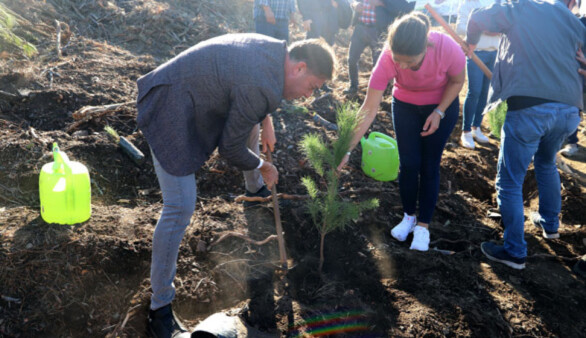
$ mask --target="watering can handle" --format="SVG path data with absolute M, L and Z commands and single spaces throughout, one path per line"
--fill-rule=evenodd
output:
M 380 138 L 381 138 L 387 141 L 396 146 L 396 140 L 393 138 L 383 133 L 377 132 L 371 132 L 369 135 L 369 139 Z
M 64 171 L 69 174 L 71 173 L 70 161 L 66 153 L 60 151 L 58 146 L 56 142 L 54 142 L 53 145 L 53 155 L 54 159 L 53 170 L 56 171 L 60 171 L 62 167 Z

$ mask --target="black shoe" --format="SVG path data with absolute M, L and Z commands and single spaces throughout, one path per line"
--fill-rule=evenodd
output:
M 579 276 L 585 279 L 586 279 L 586 255 L 585 255 L 581 257 L 581 258 L 573 267 L 573 271 Z
M 156 310 L 149 310 L 148 323 L 148 329 L 151 336 L 155 338 L 185 338 L 190 337 L 190 334 L 176 317 L 172 309 L 171 304 L 165 306 Z
M 271 191 L 265 186 L 267 185 L 263 185 L 256 193 L 252 193 L 248 191 L 246 191 L 245 196 L 248 197 L 260 197 L 264 198 L 268 197 L 272 195 Z M 244 207 L 247 208 L 259 205 L 262 203 L 258 201 L 244 201 L 243 204 Z
M 358 90 L 358 88 L 354 86 L 351 86 L 347 88 L 343 91 L 343 94 L 350 95 L 352 94 L 356 94 Z

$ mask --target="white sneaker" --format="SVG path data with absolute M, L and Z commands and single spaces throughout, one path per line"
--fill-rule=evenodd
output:
M 564 156 L 567 157 L 571 157 L 575 155 L 578 151 L 578 145 L 576 144 L 567 144 L 559 153 Z
M 392 237 L 393 237 L 399 241 L 405 241 L 407 237 L 413 230 L 416 224 L 416 216 L 410 216 L 405 213 L 404 212 L 404 216 L 401 222 L 392 229 L 391 232 Z
M 475 128 L 477 129 L 473 129 L 471 133 L 474 139 L 475 140 L 480 143 L 489 143 L 489 141 L 488 137 L 483 134 L 480 128 Z
M 475 148 L 474 137 L 473 138 L 472 132 L 463 132 L 461 136 L 461 140 L 462 146 L 466 148 L 473 149 Z
M 411 250 L 424 251 L 429 251 L 430 235 L 429 231 L 427 228 L 420 226 L 415 226 L 414 231 L 413 230 L 414 235 L 412 243 L 410 247 Z

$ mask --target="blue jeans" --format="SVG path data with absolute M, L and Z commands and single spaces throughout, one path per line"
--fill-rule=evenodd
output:
M 580 119 L 578 108 L 563 103 L 547 103 L 519 110 L 508 111 L 501 133 L 501 148 L 499 154 L 497 176 L 496 180 L 497 200 L 505 227 L 504 234 L 504 248 L 512 257 L 523 258 L 527 256 L 526 242 L 524 238 L 524 212 L 522 188 L 527 169 L 533 157 L 534 165 L 539 194 L 539 212 L 544 221 L 542 225 L 547 232 L 557 232 L 559 225 L 559 220 L 558 216 L 561 210 L 561 193 L 560 178 L 556 166 L 556 154 L 562 143 L 577 127 Z
M 480 127 L 483 117 L 483 113 L 487 100 L 487 95 L 490 83 L 490 79 L 487 78 L 479 67 L 469 58 L 467 58 L 468 90 L 463 109 L 463 117 L 462 130 L 466 132 L 471 131 L 471 126 Z M 492 71 L 495 62 L 497 51 L 477 51 L 476 54 L 481 61 Z
M 576 129 L 567 139 L 567 143 L 570 144 L 577 144 L 579 140 L 578 139 L 578 130 Z
M 265 35 L 281 40 L 289 41 L 289 20 L 285 19 L 277 19 L 276 24 L 272 24 L 268 23 L 264 17 L 260 17 L 255 20 L 255 32 L 261 34 Z
M 163 169 L 151 150 L 155 169 L 163 197 L 163 206 L 162 213 L 158 221 L 154 232 L 152 245 L 151 278 L 152 295 L 150 309 L 155 310 L 171 303 L 175 295 L 175 287 L 173 283 L 176 272 L 178 254 L 181 241 L 185 230 L 189 224 L 196 205 L 196 185 L 195 174 L 180 177 L 171 175 Z
M 430 223 L 433 214 L 439 193 L 440 163 L 445 145 L 458 120 L 459 114 L 459 99 L 455 99 L 445 112 L 445 118 L 441 120 L 439 127 L 433 134 L 424 137 L 420 135 L 426 120 L 437 106 L 436 104 L 419 106 L 403 102 L 393 97 L 392 106 L 394 128 L 397 140 L 400 163 L 399 186 L 404 212 L 410 215 L 415 215 L 417 208 L 417 203 L 419 199 L 419 215 L 418 220 L 423 223 Z

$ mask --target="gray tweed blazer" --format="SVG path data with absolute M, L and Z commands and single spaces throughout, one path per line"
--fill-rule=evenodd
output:
M 138 79 L 137 122 L 151 148 L 164 169 L 172 175 L 183 176 L 197 172 L 217 146 L 221 155 L 241 170 L 251 170 L 259 165 L 259 158 L 245 146 L 252 128 L 278 107 L 282 98 L 284 83 L 284 68 L 287 51 L 286 42 L 257 34 L 228 34 L 204 41 L 192 47 Z

